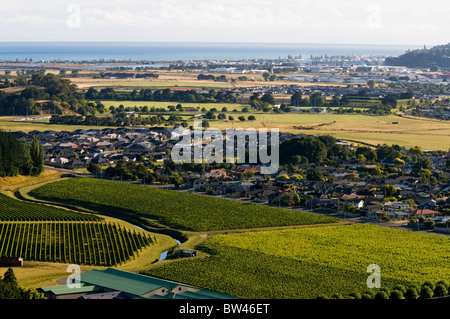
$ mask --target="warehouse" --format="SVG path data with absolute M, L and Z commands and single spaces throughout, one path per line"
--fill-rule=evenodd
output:
M 108 268 L 102 271 L 94 269 L 81 274 L 79 287 L 70 287 L 66 285 L 62 285 L 38 288 L 38 291 L 42 293 L 49 299 L 235 299 L 235 297 L 228 295 L 196 287 L 162 279 L 119 270 L 111 268 Z

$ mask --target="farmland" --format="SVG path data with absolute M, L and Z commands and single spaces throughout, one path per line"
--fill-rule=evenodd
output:
M 2 222 L 0 226 L 0 240 L 1 244 L 0 255 L 22 257 L 26 260 L 71 263 L 87 265 L 109 266 L 121 264 L 135 257 L 141 249 L 153 243 L 153 238 L 127 230 L 119 226 L 109 223 L 87 222 L 50 222 L 32 223 Z
M 103 87 L 113 87 L 118 89 L 127 90 L 145 88 L 163 89 L 166 88 L 178 89 L 221 88 L 230 88 L 233 86 L 227 82 L 199 81 L 195 80 L 189 81 L 182 81 L 170 80 L 166 81 L 154 80 L 155 81 L 147 80 L 141 80 L 137 79 L 129 80 L 120 80 L 81 78 L 79 78 L 72 81 L 81 89 L 92 87 L 102 88 Z
M 97 209 L 100 212 L 124 218 L 135 215 L 145 218 L 153 218 L 168 226 L 185 230 L 198 231 L 204 231 L 279 226 L 317 224 L 338 222 L 336 218 L 306 213 L 300 211 L 283 209 L 253 204 L 249 204 L 198 195 L 136 185 L 103 180 L 83 178 L 77 178 L 48 183 L 31 191 L 31 195 L 41 199 L 67 203 L 73 203 Z
M 210 126 L 215 128 L 222 129 L 233 127 L 250 128 L 276 128 L 283 132 L 297 134 L 331 135 L 339 139 L 355 142 L 361 142 L 373 145 L 382 144 L 394 144 L 401 145 L 407 148 L 418 146 L 428 150 L 447 150 L 449 145 L 450 127 L 448 121 L 411 117 L 400 117 L 395 115 L 379 116 L 356 114 L 333 114 L 299 113 L 295 112 L 278 114 L 258 112 L 241 113 L 243 104 L 207 103 L 203 104 L 193 103 L 192 107 L 209 109 L 214 107 L 220 112 L 223 107 L 227 107 L 226 118 L 230 115 L 234 117 L 235 121 L 225 120 L 216 120 L 210 121 Z M 20 131 L 29 132 L 35 130 L 45 131 L 50 130 L 58 131 L 95 128 L 104 130 L 105 126 L 60 125 L 28 121 L 12 122 L 9 118 L 0 119 L 0 129 L 7 131 Z M 112 105 L 117 107 L 122 104 L 126 107 L 143 106 L 145 105 L 165 108 L 169 105 L 174 105 L 178 103 L 167 102 L 109 101 L 104 101 L 106 108 Z M 240 121 L 236 118 L 241 115 L 247 118 L 251 115 L 256 116 L 254 121 Z M 193 112 L 180 112 L 174 114 L 182 116 L 187 114 L 192 116 Z M 183 107 L 191 107 L 189 103 L 183 103 Z M 184 117 L 191 126 L 192 121 Z M 232 112 L 235 108 L 239 113 Z
M 82 213 L 50 206 L 16 200 L 0 193 L 0 221 L 99 221 L 103 219 L 95 215 Z
M 158 276 L 235 295 L 242 298 L 315 298 L 319 296 L 330 297 L 336 293 L 348 294 L 367 290 L 366 281 L 368 274 L 366 270 L 368 265 L 375 264 L 380 265 L 382 288 L 391 288 L 397 284 L 421 283 L 427 280 L 434 282 L 450 279 L 450 272 L 448 265 L 450 239 L 446 237 L 422 234 L 369 225 L 348 225 L 334 226 L 327 226 L 271 231 L 248 232 L 215 236 L 199 245 L 211 256 L 191 260 L 177 261 L 150 269 L 147 274 Z
M 101 102 L 103 103 L 107 109 L 111 106 L 118 107 L 122 104 L 125 108 L 128 107 L 134 108 L 135 106 L 140 107 L 147 106 L 150 108 L 154 107 L 157 108 L 166 108 L 170 105 L 175 105 L 180 104 L 177 102 L 171 102 L 149 101 L 114 101 L 106 100 Z M 244 107 L 248 107 L 248 105 L 236 103 L 179 103 L 186 108 L 195 108 L 199 111 L 203 108 L 209 110 L 212 108 L 216 108 L 220 112 L 225 106 L 228 110 L 229 113 L 235 109 L 239 111 Z M 179 115 L 183 115 L 182 111 Z M 191 113 L 190 111 L 185 113 Z
M 104 219 L 98 216 L 37 203 L 22 201 L 0 194 L 0 256 L 21 257 L 28 261 L 39 261 L 69 263 L 76 263 L 86 265 L 111 266 L 121 264 L 135 258 L 142 249 L 156 244 L 157 240 L 153 235 L 127 228 L 119 223 Z

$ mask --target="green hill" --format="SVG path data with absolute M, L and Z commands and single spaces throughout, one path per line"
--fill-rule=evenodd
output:
M 416 67 L 425 67 L 423 68 L 440 67 L 446 68 L 450 67 L 450 42 L 449 44 L 436 46 L 430 49 L 422 49 L 409 51 L 404 54 L 397 57 L 388 57 L 385 61 L 384 65 L 397 66 L 404 66 L 413 68 Z

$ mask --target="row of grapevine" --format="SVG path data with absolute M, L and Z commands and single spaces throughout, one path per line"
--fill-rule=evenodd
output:
M 155 243 L 155 238 L 144 233 L 128 230 L 117 224 L 101 222 L 4 222 L 0 224 L 0 256 L 21 257 L 28 260 L 58 262 L 91 265 L 110 266 L 119 264 L 134 258 L 139 251 L 148 246 Z
M 372 272 L 368 272 L 368 265 L 375 264 L 381 268 L 381 287 L 391 289 L 397 285 L 420 284 L 425 281 L 436 282 L 441 280 L 450 281 L 449 257 L 450 253 L 450 238 L 373 225 L 354 224 L 346 225 L 263 231 L 253 231 L 216 235 L 197 246 L 211 255 L 206 258 L 193 258 L 165 264 L 148 270 L 146 274 L 205 288 L 247 299 L 278 299 L 293 298 L 297 299 L 312 298 L 337 294 L 348 295 L 352 293 L 362 294 L 368 290 L 367 280 Z
M 26 202 L 14 199 L 0 193 L 0 221 L 98 221 L 103 219 L 92 214 L 86 214 L 42 204 Z
M 128 214 L 139 215 L 157 219 L 164 224 L 177 228 L 197 231 L 278 226 L 331 223 L 338 222 L 337 218 L 303 212 L 295 210 L 282 209 L 263 205 L 251 204 L 187 193 L 112 181 L 84 178 L 74 178 L 46 184 L 32 191 L 33 196 L 49 200 L 66 203 L 76 202 L 91 208 L 102 207 L 101 211 L 120 218 L 119 214 Z

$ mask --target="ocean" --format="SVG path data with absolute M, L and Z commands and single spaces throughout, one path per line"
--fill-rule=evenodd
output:
M 133 42 L 0 42 L 0 61 L 22 61 L 26 60 L 35 62 L 48 61 L 145 61 L 153 62 L 187 60 L 232 60 L 255 59 L 272 59 L 301 56 L 306 59 L 311 56 L 349 56 L 353 55 L 362 56 L 398 56 L 410 49 L 421 48 L 417 45 L 367 45 L 335 44 L 314 44 L 236 43 L 155 43 Z

